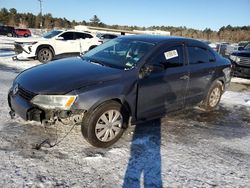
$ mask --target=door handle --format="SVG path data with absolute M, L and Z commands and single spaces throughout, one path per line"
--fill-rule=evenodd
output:
M 185 80 L 189 79 L 189 76 L 187 75 L 185 75 L 181 77 L 178 79 Z

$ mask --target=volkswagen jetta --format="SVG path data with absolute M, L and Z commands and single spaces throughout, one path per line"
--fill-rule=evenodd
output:
M 17 114 L 26 120 L 33 120 L 53 124 L 58 120 L 81 125 L 82 134 L 89 143 L 97 147 L 108 147 L 117 141 L 121 136 L 129 122 L 133 123 L 158 118 L 169 112 L 199 104 L 204 109 L 209 111 L 214 109 L 218 104 L 223 93 L 230 83 L 231 75 L 231 63 L 219 55 L 203 42 L 191 39 L 175 37 L 135 35 L 133 36 L 126 36 L 114 39 L 91 50 L 82 56 L 54 61 L 48 64 L 40 65 L 24 71 L 16 77 L 10 90 L 8 96 L 9 105 L 11 109 L 10 115 Z

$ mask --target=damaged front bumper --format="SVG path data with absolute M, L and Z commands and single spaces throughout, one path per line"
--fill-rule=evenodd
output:
M 22 119 L 23 119 L 27 121 L 37 121 L 42 123 L 43 124 L 50 125 L 54 124 L 58 121 L 60 121 L 64 123 L 65 124 L 79 124 L 81 123 L 85 113 L 85 110 L 77 109 L 64 110 L 54 109 L 42 109 L 38 107 L 30 102 L 31 100 L 36 94 L 30 92 L 25 90 L 24 89 L 19 87 L 17 92 L 12 87 L 9 91 L 8 96 L 8 103 L 11 110 L 9 114 L 10 114 L 11 118 L 14 118 L 17 113 Z
M 14 50 L 16 54 L 16 55 L 13 59 L 17 60 L 20 59 L 20 60 L 34 58 L 36 57 L 35 50 L 34 50 L 32 45 L 25 45 L 21 43 L 17 43 L 17 41 L 14 45 Z

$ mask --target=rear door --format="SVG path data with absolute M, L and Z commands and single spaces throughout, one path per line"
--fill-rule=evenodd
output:
M 186 104 L 189 105 L 193 105 L 198 103 L 203 100 L 205 95 L 207 91 L 206 90 L 215 72 L 216 60 L 214 54 L 207 48 L 196 45 L 188 45 L 187 47 L 188 61 L 188 66 L 190 74 L 189 90 L 187 94 L 186 100 Z
M 82 53 L 88 51 L 90 46 L 92 45 L 92 40 L 93 36 L 87 33 L 76 32 L 75 34 L 77 35 L 75 36 L 77 41 L 78 41 L 79 45 L 79 52 Z
M 155 117 L 160 116 L 164 114 L 169 111 L 175 110 L 183 107 L 188 84 L 188 70 L 185 64 L 185 57 L 183 52 L 184 46 L 181 44 L 175 44 L 163 47 L 158 53 L 147 62 L 144 66 L 153 65 L 153 67 L 159 67 L 159 69 L 150 73 L 149 75 L 144 77 L 139 80 L 138 85 L 137 113 L 137 119 L 148 119 L 151 117 Z

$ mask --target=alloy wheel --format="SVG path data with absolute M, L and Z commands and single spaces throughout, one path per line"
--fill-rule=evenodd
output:
M 52 58 L 52 54 L 50 50 L 48 49 L 42 49 L 39 53 L 39 60 L 41 60 L 43 62 L 47 62 L 51 60 Z
M 215 87 L 212 91 L 209 98 L 209 104 L 211 107 L 215 107 L 218 103 L 220 99 L 221 93 L 220 89 L 217 87 Z

